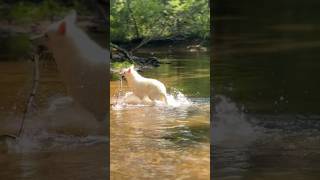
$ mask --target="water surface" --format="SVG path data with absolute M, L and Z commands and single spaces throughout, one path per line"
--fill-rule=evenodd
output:
M 166 85 L 170 94 L 174 95 L 178 105 L 174 106 L 125 106 L 121 108 L 111 108 L 111 140 L 111 179 L 209 179 L 210 171 L 210 146 L 209 131 L 210 127 L 209 120 L 210 107 L 209 103 L 210 91 L 209 59 L 208 55 L 201 53 L 185 53 L 169 52 L 157 49 L 148 49 L 149 52 L 154 51 L 156 56 L 160 57 L 162 61 L 169 64 L 163 64 L 157 68 L 140 73 L 144 76 L 158 79 Z M 114 104 L 117 100 L 117 95 L 119 91 L 119 81 L 111 81 L 111 100 Z M 125 86 L 124 91 L 129 91 Z
M 28 114 L 25 123 L 25 127 L 22 136 L 16 140 L 6 139 L 8 140 L 0 139 L 0 179 L 89 179 L 104 179 L 108 176 L 108 156 L 109 142 L 106 122 L 99 122 L 94 119 L 87 113 L 74 107 L 70 98 L 66 93 L 66 89 L 60 78 L 55 62 L 42 60 L 40 63 L 40 79 L 38 91 L 36 97 L 35 105 Z M 31 90 L 32 82 L 32 73 L 33 63 L 26 58 L 28 47 L 25 38 L 17 37 L 6 37 L 0 42 L 5 42 L 0 53 L 0 134 L 16 134 L 20 126 L 21 121 L 27 98 Z
M 217 1 L 215 5 L 213 51 L 213 89 L 215 93 L 214 103 L 212 140 L 213 146 L 213 176 L 218 179 L 319 179 L 320 175 L 318 171 L 320 166 L 319 160 L 320 116 L 319 102 L 320 102 L 318 77 L 320 77 L 319 30 L 318 11 L 314 9 L 319 5 L 319 1 L 310 1 L 303 3 L 296 1 L 238 1 L 226 1 Z

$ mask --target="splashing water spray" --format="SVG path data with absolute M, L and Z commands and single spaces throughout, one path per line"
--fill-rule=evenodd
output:
M 174 108 L 179 107 L 188 107 L 192 105 L 193 104 L 183 93 L 178 90 L 174 89 L 173 94 L 169 94 L 169 93 L 166 95 L 167 99 L 167 104 L 164 105 L 162 102 L 154 101 L 152 104 L 144 102 L 143 99 L 141 99 L 137 100 L 138 96 L 137 98 L 132 92 L 124 92 L 123 85 L 123 78 L 121 72 L 118 72 L 120 76 L 119 83 L 119 89 L 116 95 L 116 99 L 114 104 L 111 106 L 116 110 L 120 110 L 127 106 L 135 106 L 139 107 L 144 106 L 157 106 L 164 107 L 162 106 Z
M 119 99 L 121 98 L 119 98 L 123 93 L 123 81 L 122 77 L 120 77 L 119 86 L 120 84 L 120 89 L 117 95 L 116 104 L 117 106 L 119 103 Z

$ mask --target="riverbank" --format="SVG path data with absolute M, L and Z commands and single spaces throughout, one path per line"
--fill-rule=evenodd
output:
M 181 50 L 185 47 L 187 49 L 192 52 L 192 51 L 197 52 L 195 51 L 203 52 L 207 52 L 207 48 L 209 45 L 209 39 L 203 39 L 195 37 L 194 37 L 175 36 L 177 37 L 166 38 L 162 37 L 157 38 L 153 38 L 153 39 L 148 41 L 147 43 L 143 44 L 143 48 L 168 48 L 168 49 L 172 48 L 176 48 L 180 50 Z M 144 39 L 133 39 L 135 40 L 125 41 L 112 41 L 112 43 L 116 44 L 121 47 L 125 49 L 131 50 L 136 48 L 136 52 L 137 51 L 141 50 L 137 47 L 144 43 L 143 41 L 147 41 Z
M 117 42 L 119 45 L 112 44 L 111 55 L 112 62 L 129 62 L 137 64 L 144 67 L 147 66 L 152 67 L 156 67 L 165 62 L 161 62 L 155 54 L 165 52 L 169 54 L 174 53 L 206 53 L 208 50 L 207 46 L 209 45 L 208 40 L 203 40 L 196 38 L 185 38 L 179 37 L 181 38 L 175 37 L 177 38 L 160 38 L 151 40 L 144 44 L 145 40 L 136 40 L 124 42 Z

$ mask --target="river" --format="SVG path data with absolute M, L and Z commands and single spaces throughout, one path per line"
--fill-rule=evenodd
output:
M 138 55 L 145 56 L 150 56 L 150 52 L 154 53 L 154 56 L 160 57 L 161 61 L 166 63 L 157 68 L 151 70 L 147 70 L 141 73 L 144 77 L 155 78 L 163 82 L 167 87 L 175 102 L 174 106 L 140 106 L 138 105 L 118 107 L 112 106 L 111 111 L 110 127 L 111 133 L 110 141 L 111 151 L 110 155 L 111 167 L 111 179 L 210 179 L 210 139 L 209 135 L 210 129 L 210 66 L 209 55 L 202 53 L 177 52 L 174 48 L 156 48 L 144 50 Z M 117 101 L 119 90 L 119 81 L 111 81 L 110 89 L 112 102 Z M 124 90 L 128 91 L 124 82 Z
M 0 179 L 89 179 L 104 179 L 109 177 L 109 140 L 107 128 L 107 122 L 99 122 L 89 116 L 85 113 L 76 109 L 72 105 L 72 101 L 66 96 L 66 89 L 60 78 L 56 65 L 53 61 L 40 60 L 40 78 L 39 87 L 36 96 L 35 104 L 26 117 L 24 130 L 22 136 L 16 140 L 8 139 L 0 139 Z M 1 38 L 0 67 L 0 134 L 16 134 L 19 128 L 27 99 L 31 90 L 32 82 L 33 63 L 24 56 L 29 46 L 25 35 L 9 37 Z
M 66 89 L 60 78 L 58 69 L 53 61 L 40 61 L 40 78 L 39 87 L 36 97 L 36 103 L 26 118 L 24 131 L 22 136 L 16 140 L 6 139 L 0 139 L 0 179 L 76 179 L 107 179 L 110 167 L 111 179 L 175 179 L 179 178 L 196 179 L 209 179 L 210 171 L 210 125 L 209 121 L 210 107 L 210 66 L 208 53 L 190 53 L 184 48 L 183 52 L 176 52 L 171 47 L 169 53 L 167 48 L 153 48 L 154 56 L 159 57 L 164 64 L 157 68 L 141 72 L 144 76 L 158 79 L 165 83 L 175 105 L 169 107 L 127 106 L 120 108 L 110 107 L 110 141 L 109 140 L 107 122 L 99 122 L 91 118 L 86 113 L 74 108 L 66 93 Z M 24 53 L 27 46 L 23 43 L 26 37 L 16 37 L 8 40 L 1 54 L 0 69 L 0 124 L 1 122 L 0 133 L 15 134 L 18 130 L 21 122 L 23 110 L 32 85 L 32 62 L 27 60 L 24 56 L 15 56 L 17 51 Z M 110 81 L 111 100 L 114 100 L 119 90 L 119 81 Z M 13 40 L 24 46 L 10 46 Z M 141 51 L 140 56 L 150 56 Z M 110 142 L 110 166 L 109 164 L 109 142 Z
M 212 111 L 213 123 L 212 136 L 213 178 L 221 179 L 319 179 L 320 135 L 320 111 L 319 106 L 320 98 L 319 93 L 320 87 L 317 79 L 320 75 L 319 32 L 320 25 L 318 19 L 319 12 L 316 7 L 320 7 L 318 1 L 301 2 L 297 1 L 215 1 L 215 11 L 213 37 L 213 71 L 212 75 L 214 96 L 214 111 Z

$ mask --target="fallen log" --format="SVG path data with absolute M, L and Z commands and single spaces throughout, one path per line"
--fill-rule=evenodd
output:
M 112 61 L 119 62 L 123 62 L 127 60 L 128 60 L 132 63 L 139 64 L 137 65 L 144 66 L 149 66 L 156 67 L 160 66 L 160 61 L 155 57 L 150 57 L 144 58 L 146 57 L 141 57 L 133 56 L 131 53 L 115 44 L 111 43 L 110 42 L 110 46 L 118 51 L 118 53 L 113 53 L 115 52 L 111 51 L 111 57 Z

